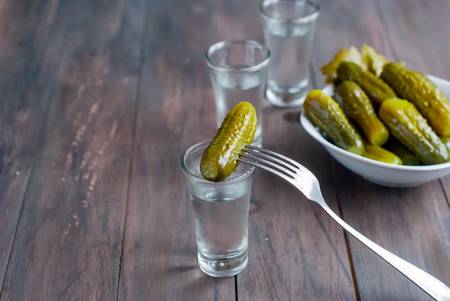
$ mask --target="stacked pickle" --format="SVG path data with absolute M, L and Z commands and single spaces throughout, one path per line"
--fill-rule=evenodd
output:
M 335 86 L 335 94 L 333 98 L 318 90 L 310 91 L 305 101 L 304 108 L 307 117 L 328 139 L 341 148 L 365 157 L 387 163 L 401 165 L 439 164 L 450 161 L 450 102 L 442 92 L 423 74 L 409 69 L 400 63 L 392 63 L 369 46 L 363 45 L 360 51 L 353 47 L 341 49 L 329 63 L 322 67 L 327 82 L 332 82 Z

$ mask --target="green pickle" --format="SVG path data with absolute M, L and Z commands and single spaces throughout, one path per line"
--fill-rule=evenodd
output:
M 444 146 L 445 144 L 449 153 L 450 156 L 450 137 L 441 137 L 441 139 L 444 144 Z
M 417 156 L 404 146 L 397 140 L 395 138 L 391 138 L 384 146 L 385 148 L 399 157 L 400 157 L 404 165 L 409 165 L 414 166 L 421 165 L 421 161 L 420 160 Z
M 239 103 L 228 112 L 215 136 L 203 154 L 200 164 L 200 170 L 203 177 L 208 180 L 215 182 L 222 181 L 234 171 L 238 163 L 237 159 L 244 146 L 251 143 L 256 132 L 257 120 L 256 110 L 251 103 L 243 101 Z
M 380 77 L 385 81 L 394 89 L 399 96 L 410 101 L 415 105 L 438 135 L 443 136 L 450 136 L 450 103 L 446 96 L 424 75 L 419 72 L 411 70 L 398 63 L 390 63 L 385 65 Z
M 402 159 L 395 154 L 377 145 L 373 145 L 367 144 L 365 146 L 365 150 L 363 154 L 364 157 L 378 161 L 390 164 L 401 165 L 403 164 Z
M 427 122 L 417 110 L 414 105 L 406 100 L 395 98 L 384 101 L 379 111 L 380 118 L 388 127 L 392 135 L 411 151 L 425 164 L 437 164 L 447 162 L 450 158 L 446 147 L 441 140 L 432 129 Z
M 344 112 L 349 118 L 354 120 L 361 128 L 365 135 L 365 136 L 370 143 L 376 145 L 383 145 L 388 140 L 389 134 L 387 129 L 377 116 L 369 99 L 363 90 L 353 81 L 344 81 L 338 88 L 336 92 L 336 96 L 343 106 Z
M 348 151 L 361 155 L 364 151 L 364 145 L 360 136 L 350 123 L 338 103 L 325 93 L 319 90 L 311 90 L 307 96 L 304 105 L 304 111 L 309 120 L 323 132 L 338 146 Z
M 374 104 L 381 105 L 384 100 L 391 98 L 396 97 L 395 93 L 388 85 L 375 75 L 370 72 L 362 70 L 361 67 L 354 63 L 350 62 L 342 62 L 339 66 L 337 70 L 337 75 L 338 81 L 342 82 L 348 80 L 353 81 L 359 85 L 362 88 L 369 98 Z

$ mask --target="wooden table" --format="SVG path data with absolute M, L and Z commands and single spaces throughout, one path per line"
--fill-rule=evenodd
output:
M 213 135 L 215 122 L 213 94 L 203 59 L 204 49 L 217 40 L 238 38 L 262 39 L 256 1 L 204 0 L 195 1 L 105 0 L 48 1 L 42 0 L 2 0 L 0 4 L 0 268 L 1 300 L 402 300 L 430 300 L 426 295 L 342 230 L 324 213 L 287 184 L 262 171 L 256 173 L 249 225 L 249 266 L 235 278 L 215 279 L 202 275 L 197 266 L 192 210 L 185 196 L 185 187 L 179 164 L 181 154 L 186 147 Z M 267 105 L 264 110 L 264 145 L 308 165 L 319 178 L 327 201 L 347 221 L 376 242 L 450 284 L 450 177 L 412 189 L 390 189 L 371 184 L 341 167 L 300 128 L 297 111 L 279 110 Z M 450 2 L 441 0 L 323 1 L 317 31 L 311 77 L 314 85 L 323 86 L 319 68 L 340 47 L 370 43 L 390 58 L 405 60 L 410 66 L 450 80 Z

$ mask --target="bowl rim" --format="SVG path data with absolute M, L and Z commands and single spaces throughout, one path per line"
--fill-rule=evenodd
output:
M 318 142 L 323 146 L 345 156 L 349 157 L 361 162 L 378 167 L 388 168 L 389 169 L 403 171 L 432 171 L 450 168 L 450 162 L 430 165 L 414 166 L 401 165 L 397 165 L 385 163 L 364 157 L 350 152 L 346 150 L 342 149 L 328 141 L 323 137 L 320 133 L 311 123 L 304 114 L 303 111 L 300 117 L 300 122 L 303 128 L 312 138 Z
M 404 171 L 432 171 L 441 170 L 445 169 L 450 168 L 450 162 L 442 163 L 438 164 L 417 166 L 397 165 L 385 163 L 364 157 L 350 152 L 346 150 L 342 149 L 337 146 L 326 140 L 318 130 L 309 120 L 305 115 L 303 108 L 299 120 L 303 128 L 312 138 L 318 142 L 328 150 L 331 150 L 338 153 L 342 155 L 373 166 L 382 168 L 386 168 L 391 170 Z M 432 81 L 437 82 L 449 84 L 449 82 L 445 80 L 431 75 L 427 75 Z M 333 93 L 334 89 L 332 85 L 327 85 L 321 90 L 329 95 Z

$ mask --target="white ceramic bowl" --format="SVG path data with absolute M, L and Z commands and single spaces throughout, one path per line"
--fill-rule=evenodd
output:
M 340 163 L 347 168 L 370 181 L 381 185 L 393 187 L 407 187 L 416 186 L 439 178 L 450 174 L 450 162 L 441 164 L 421 166 L 400 166 L 384 163 L 363 157 L 352 153 L 338 147 L 326 140 L 311 123 L 302 112 L 300 119 L 301 124 L 308 134 L 325 148 L 331 156 L 335 158 Z M 450 100 L 450 82 L 433 76 L 428 76 L 440 89 Z M 334 94 L 333 86 L 329 85 L 322 90 L 330 96 Z

